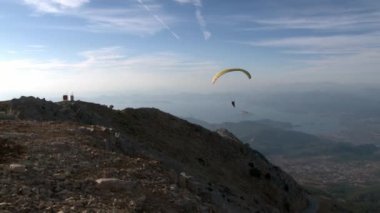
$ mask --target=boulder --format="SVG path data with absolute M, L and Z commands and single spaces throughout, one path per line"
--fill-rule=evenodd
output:
M 182 188 L 187 188 L 188 184 L 190 180 L 191 176 L 186 175 L 186 173 L 185 172 L 181 172 L 178 179 L 178 185 Z
M 115 178 L 101 178 L 96 180 L 97 186 L 99 189 L 107 191 L 111 191 L 115 192 L 117 191 L 121 191 L 128 190 L 126 191 L 132 190 L 135 188 L 136 184 L 135 182 L 129 181 L 125 181 Z
M 10 171 L 13 172 L 18 173 L 22 173 L 26 171 L 26 169 L 25 165 L 21 164 L 20 164 L 12 163 L 14 164 L 10 164 L 9 167 Z

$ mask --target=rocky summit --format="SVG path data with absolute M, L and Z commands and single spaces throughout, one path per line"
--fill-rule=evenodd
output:
M 116 110 L 108 106 L 78 101 L 56 103 L 32 97 L 23 97 L 0 103 L 0 212 L 305 212 L 311 209 L 307 193 L 288 175 L 278 167 L 273 165 L 262 155 L 241 142 L 227 130 L 210 131 L 154 108 L 148 108 Z

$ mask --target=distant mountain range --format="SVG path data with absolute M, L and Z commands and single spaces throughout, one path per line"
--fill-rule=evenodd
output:
M 222 128 L 227 129 L 235 135 L 242 141 L 249 144 L 252 148 L 256 149 L 266 155 L 284 155 L 290 157 L 327 155 L 341 158 L 356 159 L 361 159 L 366 158 L 370 159 L 375 158 L 380 158 L 379 148 L 374 144 L 361 144 L 357 145 L 345 142 L 341 142 L 315 135 L 293 130 L 294 126 L 290 123 L 273 121 L 273 120 L 244 121 L 240 122 L 228 122 L 217 124 L 211 124 L 200 120 L 189 118 L 185 118 L 189 121 L 203 126 L 211 130 L 214 130 Z

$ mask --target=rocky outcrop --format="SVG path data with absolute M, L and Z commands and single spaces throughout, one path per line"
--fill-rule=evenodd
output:
M 216 132 L 221 136 L 227 139 L 234 141 L 238 143 L 241 143 L 241 141 L 232 133 L 226 129 L 222 128 L 221 129 L 217 129 Z

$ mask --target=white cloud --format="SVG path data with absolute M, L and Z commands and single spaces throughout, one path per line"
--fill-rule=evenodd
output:
M 292 9 L 284 11 L 284 7 L 272 14 L 241 14 L 223 17 L 218 17 L 219 23 L 227 24 L 237 27 L 240 33 L 243 28 L 246 35 L 251 31 L 260 32 L 253 34 L 252 40 L 247 42 L 238 42 L 248 45 L 265 48 L 281 53 L 280 57 L 285 66 L 289 65 L 290 68 L 284 68 L 274 75 L 269 74 L 271 79 L 275 79 L 279 82 L 326 82 L 353 83 L 357 82 L 366 83 L 380 82 L 380 73 L 376 67 L 380 67 L 380 60 L 376 59 L 380 57 L 380 12 L 375 8 L 368 7 L 364 4 L 350 7 L 342 7 L 338 8 L 331 5 L 327 6 L 322 4 L 321 7 L 311 7 L 307 6 L 302 10 L 296 10 Z M 260 37 L 261 32 L 267 37 Z
M 183 4 L 191 3 L 194 1 L 192 0 L 173 0 L 176 2 Z
M 314 4 L 305 3 L 298 7 L 285 6 L 278 8 L 271 8 L 275 11 L 267 13 L 253 13 L 249 14 L 245 13 L 230 15 L 220 15 L 215 17 L 214 21 L 219 24 L 235 26 L 237 31 L 249 31 L 278 31 L 277 36 L 283 35 L 283 33 L 291 31 L 296 34 L 302 34 L 306 33 L 311 34 L 339 34 L 367 32 L 373 32 L 380 31 L 380 12 L 377 6 L 371 6 L 371 4 L 367 4 L 362 1 L 348 3 L 347 6 L 326 4 L 322 3 L 316 6 L 310 6 Z M 265 32 L 269 34 L 273 34 L 277 32 Z M 263 10 L 268 10 L 269 8 L 263 8 Z
M 329 14 L 306 16 L 287 17 L 283 17 L 267 19 L 259 19 L 251 17 L 249 20 L 258 25 L 259 25 L 259 28 L 255 27 L 249 29 L 269 29 L 273 30 L 286 29 L 296 29 L 315 30 L 319 30 L 330 31 L 335 32 L 352 30 L 356 31 L 365 30 L 378 29 L 380 28 L 380 24 L 378 20 L 380 19 L 380 13 L 376 11 L 374 12 L 371 11 L 367 12 L 350 12 L 352 13 L 347 12 L 342 14 L 333 13 L 335 14 Z
M 306 61 L 306 66 L 301 69 L 296 69 L 295 71 L 279 74 L 275 77 L 277 81 L 282 83 L 287 82 L 326 82 L 346 84 L 373 84 L 377 85 L 380 80 L 380 73 L 378 69 L 380 66 L 380 51 L 368 50 L 368 51 L 350 55 L 335 55 L 318 59 L 314 59 Z
M 171 53 L 159 53 L 136 56 L 127 56 L 123 53 L 123 49 L 119 47 L 110 47 L 101 49 L 82 52 L 78 54 L 84 58 L 76 62 L 71 62 L 59 60 L 50 60 L 46 61 L 36 60 L 22 60 L 0 61 L 0 68 L 2 76 L 0 80 L 0 91 L 18 91 L 34 95 L 29 93 L 53 92 L 57 93 L 69 91 L 84 93 L 96 92 L 100 94 L 104 92 L 141 91 L 154 91 L 167 90 L 184 91 L 201 90 L 210 86 L 209 79 L 204 76 L 211 76 L 216 67 L 212 62 L 206 61 L 199 61 L 181 56 Z
M 78 14 L 72 14 L 72 15 L 83 19 L 88 22 L 87 29 L 88 30 L 96 32 L 119 32 L 144 36 L 147 35 L 152 35 L 158 32 L 167 28 L 164 26 L 153 17 L 146 14 L 146 11 L 142 10 L 142 8 L 136 7 L 135 8 L 123 9 L 89 9 L 85 10 Z M 175 22 L 174 18 L 161 15 L 165 21 L 165 23 L 173 23 Z
M 272 39 L 259 41 L 249 42 L 247 43 L 251 45 L 256 46 L 271 47 L 280 48 L 288 50 L 295 50 L 295 52 L 300 51 L 299 53 L 309 52 L 317 54 L 349 54 L 349 53 L 353 54 L 363 52 L 369 49 L 376 49 L 380 51 L 380 41 L 378 38 L 380 37 L 380 33 L 371 33 L 367 34 L 340 35 L 324 36 L 312 36 L 294 37 L 278 39 Z
M 91 0 L 51 0 L 54 2 L 63 6 L 64 7 L 72 8 L 76 8 L 82 6 L 84 4 L 89 2 Z
M 67 9 L 73 9 L 78 8 L 85 4 L 89 2 L 89 0 L 24 0 L 24 3 L 33 7 L 38 11 L 40 12 L 49 13 L 59 13 L 64 11 Z
M 64 16 L 77 18 L 85 22 L 79 26 L 72 26 L 68 27 L 62 26 L 52 26 L 47 28 L 67 30 L 81 30 L 99 33 L 124 33 L 142 36 L 146 36 L 153 35 L 163 30 L 168 30 L 177 40 L 179 37 L 169 26 L 177 21 L 175 18 L 164 13 L 160 4 L 150 1 L 147 3 L 140 0 L 125 2 L 128 7 L 118 8 L 106 8 L 102 9 L 90 7 L 81 7 L 85 4 L 91 2 L 88 0 L 23 0 L 26 4 L 32 7 L 38 12 L 56 14 Z M 147 9 L 150 14 L 152 15 L 147 15 Z
M 286 54 L 298 54 L 298 56 L 308 56 L 290 60 L 300 68 L 293 69 L 296 71 L 285 72 L 271 77 L 279 82 L 314 82 L 351 83 L 375 84 L 380 81 L 380 72 L 377 67 L 380 67 L 380 46 L 379 33 L 367 33 L 369 34 L 349 35 L 340 35 L 317 37 L 297 37 L 278 39 L 267 40 L 256 42 L 251 42 L 250 45 L 257 46 L 276 48 Z
M 205 40 L 208 40 L 211 36 L 212 35 L 210 31 L 208 31 L 207 26 L 207 24 L 205 20 L 199 7 L 197 7 L 196 10 L 196 17 L 200 26 Z
M 380 81 L 380 73 L 377 68 L 380 64 L 379 58 L 380 54 L 380 13 L 374 10 L 361 10 L 350 10 L 321 12 L 308 14 L 300 12 L 302 14 L 297 16 L 268 18 L 259 18 L 248 15 L 243 15 L 235 16 L 232 20 L 236 21 L 241 20 L 251 24 L 250 29 L 257 31 L 270 30 L 278 32 L 275 38 L 258 39 L 248 42 L 241 42 L 256 47 L 266 47 L 286 55 L 286 61 L 294 65 L 295 69 L 271 76 L 272 79 L 277 79 L 278 82 L 323 82 L 346 83 L 375 83 Z M 291 32 L 296 36 L 282 36 Z
M 44 45 L 36 44 L 30 44 L 32 45 L 27 45 L 26 49 L 23 51 L 28 52 L 32 52 L 30 53 L 38 52 L 42 52 L 46 50 L 48 48 Z

